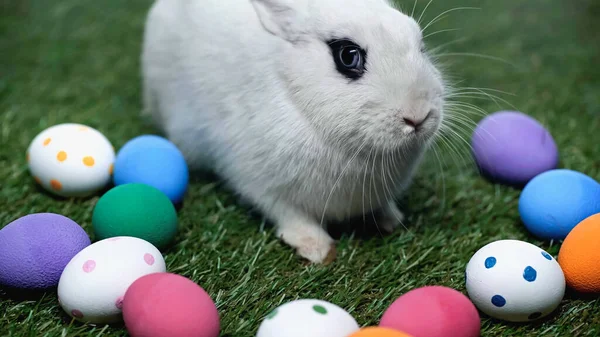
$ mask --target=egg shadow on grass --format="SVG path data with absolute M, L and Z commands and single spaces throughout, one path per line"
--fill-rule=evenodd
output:
M 409 221 L 410 215 L 409 207 L 405 205 L 399 205 L 399 209 L 401 209 L 406 219 L 400 224 L 399 224 L 394 233 L 388 233 L 381 227 L 382 215 L 381 210 L 367 211 L 365 214 L 356 216 L 344 221 L 332 221 L 328 223 L 328 231 L 332 238 L 338 240 L 343 237 L 353 235 L 355 238 L 363 240 L 380 239 L 392 235 L 397 231 L 404 231 L 411 225 Z
M 327 221 L 327 231 L 335 241 L 351 235 L 358 239 L 366 240 L 373 239 L 379 239 L 391 235 L 380 228 L 378 223 L 381 217 L 381 211 L 377 210 L 372 212 L 368 211 L 364 215 L 359 215 L 349 219 L 341 221 Z M 214 189 L 226 192 L 233 197 L 236 206 L 244 211 L 247 217 L 254 222 L 259 224 L 264 222 L 265 230 L 273 230 L 274 226 L 273 222 L 265 218 L 263 214 L 251 203 L 241 198 L 233 191 L 224 184 L 222 179 L 217 175 L 211 172 L 201 171 L 190 171 L 190 183 L 202 185 L 214 184 Z M 399 207 L 405 215 L 405 219 L 409 219 L 410 213 L 409 206 L 407 200 L 402 199 L 397 202 Z M 399 225 L 398 231 L 406 230 L 402 226 L 408 227 L 410 224 L 408 220 L 404 220 L 403 224 Z M 179 211 L 184 205 L 186 198 L 190 192 L 188 191 L 184 197 L 182 202 L 176 206 Z M 259 230 L 258 226 L 253 230 Z M 283 248 L 287 246 L 282 243 Z
M 4 286 L 0 286 L 0 302 L 9 301 L 20 302 L 33 301 L 37 302 L 45 298 L 49 298 L 55 302 L 57 307 L 60 312 L 58 317 L 64 324 L 77 324 L 83 326 L 93 326 L 101 328 L 105 325 L 107 325 L 112 328 L 119 329 L 125 329 L 124 323 L 120 322 L 108 324 L 102 324 L 96 325 L 79 322 L 70 317 L 61 307 L 58 301 L 57 294 L 57 287 L 52 287 L 44 289 L 26 289 Z
M 377 239 L 381 239 L 394 233 L 388 233 L 381 228 L 378 222 L 381 220 L 381 211 L 373 211 L 373 213 L 369 212 L 363 215 L 359 215 L 349 219 L 341 221 L 327 221 L 327 233 L 335 240 L 339 240 L 345 237 L 352 236 L 358 239 L 364 240 Z M 253 220 L 257 222 L 263 221 L 263 214 L 248 205 L 242 204 L 237 205 L 243 207 L 246 211 L 247 215 Z M 404 230 L 403 225 L 408 227 L 410 225 L 406 219 L 403 224 L 399 226 L 398 231 Z M 274 227 L 273 221 L 265 220 L 265 225 L 270 228 Z M 403 212 L 407 218 L 409 214 L 403 210 Z
M 41 194 L 48 198 L 53 199 L 57 201 L 68 201 L 70 198 L 54 194 L 50 192 L 37 183 L 32 181 L 31 183 L 33 187 L 34 190 L 39 194 Z
M 486 320 L 493 326 L 504 326 L 518 328 L 524 328 L 522 327 L 531 328 L 539 328 L 544 324 L 556 320 L 561 314 L 561 310 L 560 306 L 550 314 L 540 319 L 522 322 L 511 322 L 498 319 L 492 317 L 478 310 L 481 318 Z
M 56 296 L 56 287 L 52 287 L 44 289 L 28 289 L 16 288 L 2 285 L 0 288 L 0 301 L 8 300 L 20 302 L 23 301 L 36 301 L 49 296 Z
M 589 302 L 587 301 L 592 301 L 599 300 L 600 298 L 600 293 L 585 293 L 579 292 L 571 288 L 567 287 L 564 298 L 572 301 L 575 300 L 579 300 Z
M 179 213 L 183 208 L 185 204 L 185 195 L 183 199 L 178 202 L 174 203 L 173 204 L 174 207 L 176 212 Z
M 58 195 L 51 192 L 42 187 L 41 185 L 33 181 L 32 182 L 33 188 L 37 193 L 42 194 L 47 197 L 54 200 L 62 202 L 70 201 L 75 200 L 87 200 L 102 196 L 116 186 L 114 185 L 112 181 L 104 187 L 96 192 L 88 196 L 82 197 L 67 197 Z
M 60 307 L 60 317 L 59 317 L 64 324 L 73 324 L 73 326 L 88 328 L 103 329 L 105 326 L 111 329 L 120 330 L 126 330 L 126 327 L 123 321 L 111 323 L 103 323 L 99 324 L 82 322 L 75 319 L 70 316 L 61 308 L 59 304 L 56 304 Z
M 386 232 L 380 228 L 376 221 L 380 221 L 381 211 L 374 211 L 373 214 L 369 211 L 364 215 L 359 215 L 349 219 L 341 221 L 331 221 L 327 222 L 327 232 L 335 241 L 352 236 L 359 240 L 377 240 L 395 234 Z M 251 205 L 243 201 L 237 200 L 235 205 L 245 211 L 247 217 L 257 224 L 264 223 L 265 230 L 273 231 L 273 238 L 276 238 L 274 227 L 274 223 L 270 219 L 265 219 L 262 213 Z M 403 224 L 405 226 L 411 226 L 406 219 Z M 405 231 L 401 224 L 397 231 Z M 402 209 L 406 217 L 409 215 L 405 209 Z M 282 247 L 289 248 L 287 245 L 281 242 Z M 259 230 L 258 226 L 252 230 Z
M 484 179 L 492 184 L 505 186 L 511 188 L 518 190 L 523 190 L 530 180 L 531 181 L 534 177 L 525 182 L 504 181 L 494 177 L 487 172 L 483 170 L 478 166 L 476 166 L 476 170 L 480 175 Z M 560 159 L 559 160 L 555 168 L 550 169 L 543 172 L 551 170 L 564 168 Z M 542 173 L 541 171 L 538 175 Z
M 517 190 L 522 190 L 526 185 L 526 183 L 510 181 L 505 181 L 497 178 L 482 170 L 478 168 L 477 167 L 477 171 L 483 179 L 494 185 L 499 185 L 503 186 Z

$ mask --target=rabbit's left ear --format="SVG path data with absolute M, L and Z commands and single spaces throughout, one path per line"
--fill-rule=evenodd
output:
M 262 25 L 268 32 L 292 43 L 298 41 L 305 32 L 305 28 L 303 25 L 304 11 L 302 7 L 304 1 L 292 0 L 250 0 Z

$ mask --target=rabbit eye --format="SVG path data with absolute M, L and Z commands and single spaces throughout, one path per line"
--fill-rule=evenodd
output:
M 347 39 L 338 40 L 330 41 L 328 44 L 331 49 L 337 71 L 343 75 L 351 79 L 358 79 L 364 74 L 365 70 L 366 52 L 355 43 Z
M 362 63 L 362 57 L 358 48 L 352 47 L 344 47 L 339 52 L 339 58 L 343 66 L 347 68 L 355 68 Z

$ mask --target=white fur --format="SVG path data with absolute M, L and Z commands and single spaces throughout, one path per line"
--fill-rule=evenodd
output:
M 327 220 L 339 220 L 381 209 L 385 215 L 379 224 L 391 231 L 403 218 L 393 202 L 406 188 L 432 136 L 438 129 L 442 118 L 443 86 L 441 75 L 421 50 L 421 32 L 416 22 L 381 0 L 157 0 L 151 9 L 147 20 L 142 57 L 145 110 L 183 152 L 192 168 L 213 170 L 244 198 L 249 200 L 275 223 L 278 235 L 302 256 L 314 262 L 323 262 L 331 252 L 333 241 L 324 228 Z M 367 50 L 367 72 L 360 80 L 352 82 L 336 71 L 327 39 L 349 37 Z M 403 118 L 422 119 L 432 110 L 419 133 L 404 123 Z

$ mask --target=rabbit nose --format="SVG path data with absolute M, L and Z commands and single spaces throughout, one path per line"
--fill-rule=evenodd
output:
M 431 114 L 431 109 L 428 113 L 423 116 L 419 116 L 403 117 L 403 122 L 404 120 L 405 124 L 414 128 L 418 128 L 420 126 L 428 119 Z

